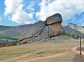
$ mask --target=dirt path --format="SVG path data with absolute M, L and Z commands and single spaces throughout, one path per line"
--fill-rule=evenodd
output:
M 69 53 L 58 53 L 60 54 L 56 54 L 49 56 L 43 57 L 39 57 L 31 59 L 25 60 L 20 60 L 14 62 L 29 62 L 38 60 L 47 59 L 60 56 L 67 54 Z M 28 56 L 29 54 L 28 54 L 18 57 L 6 60 L 0 61 L 1 62 L 11 62 L 15 60 L 23 58 Z M 30 54 L 30 55 L 31 55 L 32 54 Z
M 47 59 L 60 56 L 67 54 L 69 53 L 60 53 L 58 54 L 52 55 L 52 56 L 40 57 L 28 60 L 27 60 L 15 61 L 18 62 L 32 62 L 38 60 Z M 76 54 L 80 54 L 80 50 L 79 52 L 77 49 L 79 46 L 75 47 L 73 47 L 71 51 L 72 51 Z M 82 55 L 84 55 L 84 52 L 82 50 Z M 84 45 L 81 46 L 84 47 Z
M 79 54 L 81 54 L 79 53 L 81 52 L 76 49 L 80 47 L 78 45 L 77 47 L 73 47 L 72 50 L 74 53 Z M 84 54 L 83 50 L 82 52 L 81 50 L 82 54 L 83 56 Z M 81 46 L 84 47 L 84 45 Z
M 20 59 L 28 56 L 29 55 L 33 55 L 31 54 L 26 54 L 21 56 L 13 58 L 12 58 L 5 60 L 1 60 L 0 62 L 10 62 L 14 60 Z
M 49 56 L 43 57 L 32 58 L 34 59 L 22 60 L 21 61 L 19 60 L 15 62 L 30 62 L 38 60 L 47 59 L 60 56 L 67 54 L 69 53 L 60 53 L 58 54 L 53 55 Z

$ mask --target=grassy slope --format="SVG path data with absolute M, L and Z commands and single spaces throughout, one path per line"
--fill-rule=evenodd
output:
M 32 59 L 38 57 L 42 57 L 51 55 L 66 52 L 64 53 L 69 52 L 71 51 L 69 50 L 73 47 L 78 45 L 78 41 L 77 43 L 78 40 L 71 39 L 65 38 L 63 38 L 64 40 L 61 39 L 61 41 L 59 37 L 57 37 L 56 40 L 46 40 L 45 42 L 37 43 L 32 43 L 24 45 L 15 46 L 9 47 L 0 48 L 0 60 L 9 60 L 7 59 L 18 57 L 24 55 L 29 54 L 29 55 L 21 59 L 16 60 L 12 60 L 15 62 L 21 60 L 21 62 L 24 58 L 25 60 Z M 65 57 L 61 57 L 63 56 L 57 58 L 53 58 L 40 61 L 43 62 L 56 62 L 58 60 L 59 62 L 62 62 L 67 60 L 67 62 L 71 62 L 69 61 L 72 60 L 73 56 L 74 55 L 71 55 L 67 57 L 67 54 Z M 59 59 L 61 60 L 59 61 L 58 58 Z M 72 54 L 71 52 L 70 54 Z M 69 59 L 70 57 L 71 59 Z
M 74 54 L 68 53 L 70 54 L 59 56 L 60 57 L 56 57 L 48 59 L 41 60 L 31 61 L 32 62 L 74 62 Z

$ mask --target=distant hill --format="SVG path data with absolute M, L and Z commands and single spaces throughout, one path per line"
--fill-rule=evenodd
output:
M 30 25 L 31 24 L 25 24 L 27 25 L 14 26 L 4 26 L 0 25 L 0 45 L 2 45 L 2 43 L 4 47 L 4 44 L 12 45 L 15 45 L 17 40 L 18 40 L 19 37 L 31 27 L 29 26 L 32 26 L 32 24 Z
M 72 35 L 77 36 L 79 37 L 81 33 L 82 38 L 84 38 L 84 28 L 82 28 L 82 27 L 72 23 L 68 23 L 68 25 L 64 26 L 63 25 L 63 29 L 67 32 L 71 34 L 70 35 L 74 36 Z
M 0 40 L 0 42 L 1 44 L 4 44 L 5 41 L 7 44 L 8 40 L 17 40 L 25 37 L 32 37 L 32 35 L 35 35 L 35 36 L 39 35 L 41 29 L 41 31 L 45 24 L 43 21 L 40 21 L 34 24 L 26 24 L 26 25 L 20 25 L 20 26 L 0 26 L 0 28 L 1 30 L 0 30 L 0 39 L 6 39 L 6 40 L 4 40 L 4 42 L 2 42 L 2 40 Z M 4 28 L 2 29 L 2 28 Z M 7 40 L 7 39 L 9 39 Z M 47 35 L 46 35 L 47 36 Z M 40 38 L 39 39 L 40 39 Z
M 0 36 L 5 37 L 12 37 L 17 38 L 25 31 L 27 31 L 30 26 L 32 26 L 32 24 L 30 25 L 28 25 L 30 24 L 26 25 L 14 26 L 0 26 Z
M 69 23 L 68 26 L 71 27 L 71 28 L 76 30 L 82 33 L 84 33 L 84 28 L 81 26 L 75 24 Z
M 0 25 L 0 31 L 1 31 L 11 28 L 10 26 L 4 26 Z

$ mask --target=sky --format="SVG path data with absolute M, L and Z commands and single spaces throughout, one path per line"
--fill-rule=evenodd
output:
M 62 16 L 63 20 L 63 24 L 70 23 L 72 23 L 84 26 L 84 0 L 0 0 L 0 25 L 13 26 L 21 25 L 26 24 L 31 24 L 35 23 L 39 21 L 45 21 L 47 17 L 48 17 L 56 13 L 60 13 Z

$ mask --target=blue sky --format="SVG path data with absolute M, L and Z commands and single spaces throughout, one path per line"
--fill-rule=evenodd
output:
M 45 21 L 47 17 L 48 17 L 56 13 L 60 13 L 62 15 L 63 21 L 64 24 L 68 23 L 72 23 L 80 25 L 84 25 L 84 6 L 83 8 L 84 4 L 84 1 L 82 0 L 67 0 L 69 1 L 65 0 L 0 0 L 0 25 L 14 26 L 18 25 L 27 24 L 31 24 L 37 22 L 41 20 L 41 21 Z

